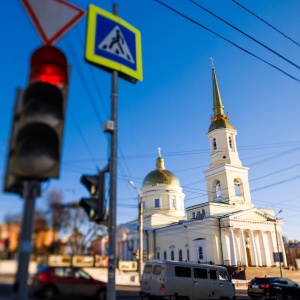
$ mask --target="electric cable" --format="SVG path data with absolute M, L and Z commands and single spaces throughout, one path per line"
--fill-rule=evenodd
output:
M 272 49 L 259 41 L 243 31 L 238 28 L 220 17 L 215 14 L 204 7 L 193 0 L 188 0 L 193 3 L 197 6 L 210 14 L 216 18 L 220 20 L 229 26 L 233 28 L 242 34 L 249 38 L 253 41 L 257 43 L 266 49 L 270 51 L 274 54 L 291 64 L 295 67 L 299 69 L 300 69 L 300 66 L 299 66 L 288 59 L 282 55 Z
M 270 63 L 251 52 L 233 42 L 205 26 L 196 21 L 182 13 L 170 6 L 163 2 L 159 0 L 154 0 L 157 2 L 171 10 L 182 17 L 210 32 L 224 40 L 241 50 L 250 55 L 254 57 L 268 65 L 282 73 L 298 82 L 300 82 L 300 79 L 297 78 L 288 73 L 276 66 Z
M 300 46 L 300 44 L 285 34 L 281 31 L 276 28 L 272 25 L 257 15 L 241 4 L 236 1 L 237 0 L 232 0 L 233 2 L 251 14 L 261 21 L 265 23 L 267 25 L 279 33 L 292 42 L 299 46 Z

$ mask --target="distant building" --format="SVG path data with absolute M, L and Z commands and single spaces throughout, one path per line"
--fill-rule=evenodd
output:
M 17 259 L 17 254 L 19 243 L 20 229 L 20 225 L 18 221 L 13 223 L 6 223 L 0 224 L 0 258 L 5 259 Z M 49 229 L 45 229 L 33 233 L 32 239 L 33 245 L 33 254 L 39 255 L 44 254 L 48 254 L 50 250 L 50 247 L 53 243 L 53 241 L 57 241 L 58 234 L 56 230 Z
M 141 192 L 144 210 L 144 222 L 143 247 L 147 251 L 147 259 L 157 258 L 186 261 L 207 262 L 219 265 L 234 266 L 274 266 L 279 264 L 274 259 L 273 252 L 282 252 L 284 265 L 287 263 L 282 236 L 281 226 L 283 222 L 277 219 L 273 210 L 254 207 L 251 198 L 248 176 L 248 168 L 243 166 L 238 156 L 236 137 L 237 132 L 225 114 L 214 67 L 212 71 L 213 93 L 213 115 L 207 135 L 210 147 L 210 165 L 208 170 L 204 171 L 207 187 L 208 201 L 184 209 L 184 195 L 178 177 L 165 168 L 164 162 L 160 150 L 156 162 L 156 169 L 148 174 L 143 181 Z M 139 240 L 137 228 L 138 219 L 126 224 L 119 225 L 117 233 L 117 249 L 118 259 L 129 260 L 135 259 L 132 254 L 138 248 Z
M 293 266 L 299 268 L 300 266 L 296 265 L 296 261 L 297 259 L 300 260 L 300 242 L 297 240 L 291 241 L 293 240 L 289 240 L 288 243 L 285 244 L 285 249 L 286 253 L 287 263 L 289 266 Z

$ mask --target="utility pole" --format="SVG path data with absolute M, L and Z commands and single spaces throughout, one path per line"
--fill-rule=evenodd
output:
M 279 259 L 280 276 L 281 278 L 282 276 L 282 251 L 280 254 L 279 250 L 279 246 L 277 230 L 277 219 L 278 221 L 277 215 L 281 213 L 283 211 L 282 209 L 276 214 L 274 219 L 272 218 L 267 218 L 267 221 L 272 221 L 274 222 L 275 232 L 276 241 L 277 247 L 277 252 Z
M 138 268 L 139 272 L 139 281 L 141 281 L 143 266 L 143 207 L 142 196 L 140 191 L 135 185 L 133 181 L 129 181 L 129 184 L 133 186 L 133 188 L 137 190 L 138 194 L 138 198 L 139 214 L 139 220 L 138 218 L 139 224 L 139 264 Z
M 109 214 L 109 221 L 108 225 L 109 237 L 109 253 L 108 276 L 107 295 L 107 299 L 112 300 L 116 299 L 115 279 L 116 263 L 116 194 L 117 186 L 116 188 L 117 166 L 117 111 L 118 89 L 118 73 L 115 69 L 112 72 L 112 81 L 111 104 L 111 120 L 114 125 L 114 129 L 110 131 L 111 136 L 110 159 L 109 163 L 110 183 L 110 191 Z M 117 16 L 117 4 L 113 4 L 113 14 Z
M 24 181 L 24 206 L 22 222 L 22 227 L 19 247 L 18 262 L 18 268 L 14 285 L 15 299 L 18 300 L 22 300 L 27 299 L 28 287 L 27 283 L 28 279 L 28 268 L 31 254 L 32 250 L 32 235 L 34 224 L 34 214 L 35 200 L 40 194 L 40 182 L 30 181 Z
M 283 211 L 281 210 L 280 210 L 275 217 L 274 222 L 275 231 L 276 239 L 277 246 L 277 250 L 279 257 L 279 261 L 280 273 L 280 277 L 282 277 L 282 267 L 281 260 L 282 256 L 280 252 L 279 254 L 279 245 L 277 231 L 277 215 Z

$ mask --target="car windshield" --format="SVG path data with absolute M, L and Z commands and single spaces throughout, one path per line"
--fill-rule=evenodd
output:
M 75 277 L 77 278 L 84 279 L 88 279 L 88 280 L 92 278 L 87 274 L 87 273 L 80 269 L 79 269 L 75 271 Z

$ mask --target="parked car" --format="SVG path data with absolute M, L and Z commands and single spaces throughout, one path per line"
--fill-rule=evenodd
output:
M 43 266 L 38 269 L 38 272 L 34 275 L 31 286 L 33 292 L 36 297 L 40 297 L 48 299 L 56 298 L 54 297 L 59 296 L 63 296 L 76 295 L 80 296 L 89 297 L 99 300 L 106 300 L 106 291 L 107 287 L 106 283 L 92 278 L 91 276 L 80 268 L 74 267 L 59 267 Z
M 254 277 L 248 284 L 247 294 L 250 298 L 271 299 L 300 299 L 300 288 L 298 284 L 291 280 L 287 278 L 277 277 Z

